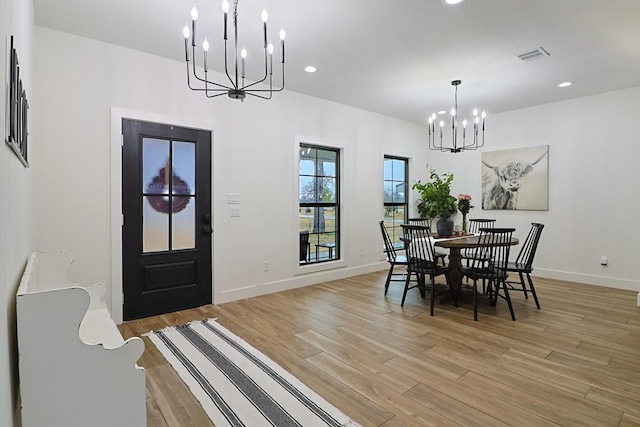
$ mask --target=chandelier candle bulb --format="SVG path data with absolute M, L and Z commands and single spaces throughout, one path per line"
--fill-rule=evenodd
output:
M 190 31 L 187 23 L 183 29 L 183 34 L 185 38 L 185 60 L 188 64 L 189 60 L 189 56 L 188 43 L 190 35 Z
M 284 41 L 286 37 L 286 33 L 284 29 L 285 28 L 281 28 L 279 35 L 281 42 L 282 58 L 281 63 L 284 64 L 285 62 L 285 46 Z
M 192 38 L 191 39 L 192 43 L 192 47 L 196 47 L 196 41 L 195 37 L 196 33 L 196 21 L 198 17 L 198 12 L 196 7 L 194 6 L 191 11 L 192 23 L 192 29 L 191 34 Z
M 223 20 L 224 18 L 224 26 L 223 24 L 224 30 L 224 40 L 227 40 L 227 19 L 229 8 L 229 4 L 227 0 L 223 0 L 222 4 L 222 8 L 224 15 Z
M 247 56 L 247 53 L 246 48 L 243 47 L 241 51 L 241 57 L 242 73 L 241 78 L 243 79 L 243 83 L 244 83 L 245 75 L 245 60 Z
M 272 76 L 273 72 L 273 50 L 274 50 L 272 42 L 271 44 L 270 42 L 268 46 L 269 60 L 269 75 Z
M 261 14 L 261 18 L 263 22 L 263 27 L 264 43 L 264 47 L 266 50 L 267 46 L 267 25 L 268 15 L 267 11 L 263 9 L 262 13 Z
M 204 41 L 203 41 L 204 61 L 204 72 L 207 73 L 208 71 L 208 57 L 209 43 L 206 37 Z

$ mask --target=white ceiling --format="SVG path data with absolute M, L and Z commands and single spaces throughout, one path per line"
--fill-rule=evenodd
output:
M 461 79 L 463 83 L 459 88 L 459 108 L 462 113 L 477 106 L 492 114 L 551 102 L 640 85 L 640 0 L 469 0 L 456 7 L 446 7 L 438 0 L 242 0 L 239 4 L 240 46 L 246 44 L 250 57 L 263 59 L 260 53 L 262 32 L 260 14 L 263 7 L 268 10 L 270 37 L 276 43 L 281 25 L 286 29 L 286 89 L 420 123 L 434 110 L 450 109 L 453 103 L 452 79 Z M 187 23 L 194 0 L 34 0 L 36 24 L 47 27 L 181 61 L 184 57 L 183 26 Z M 198 36 L 207 35 L 213 51 L 210 57 L 221 57 L 222 21 L 221 0 L 195 0 L 200 13 Z M 549 57 L 527 62 L 522 61 L 514 55 L 541 46 L 550 53 Z M 315 74 L 304 73 L 303 68 L 311 63 L 319 69 Z M 556 84 L 566 80 L 574 82 L 573 86 L 561 90 Z M 256 64 L 256 73 L 249 67 L 248 76 L 260 74 Z

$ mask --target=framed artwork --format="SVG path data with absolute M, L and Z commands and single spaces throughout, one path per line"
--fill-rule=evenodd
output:
M 6 71 L 5 95 L 6 103 L 6 118 L 5 141 L 13 150 L 25 167 L 28 167 L 27 153 L 28 131 L 28 103 L 26 94 L 20 76 L 20 68 L 16 49 L 14 43 L 14 37 L 10 36 L 7 41 L 6 58 L 7 62 Z
M 482 210 L 549 210 L 548 200 L 549 186 L 548 170 L 549 166 L 549 145 L 495 151 L 482 153 Z

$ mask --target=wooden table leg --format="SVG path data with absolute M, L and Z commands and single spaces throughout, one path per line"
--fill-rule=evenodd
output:
M 454 305 L 457 306 L 458 294 L 460 290 L 462 281 L 462 275 L 461 271 L 462 267 L 462 258 L 460 248 L 450 248 L 449 261 L 449 267 L 448 280 L 453 296 L 454 301 Z

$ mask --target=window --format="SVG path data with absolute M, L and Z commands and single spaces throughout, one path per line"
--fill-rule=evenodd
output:
M 339 211 L 340 202 L 339 197 L 339 150 L 330 148 L 301 144 L 300 149 L 299 172 L 299 213 L 300 235 L 300 264 L 318 263 L 333 260 L 340 258 L 340 245 L 339 232 L 340 228 Z
M 408 159 L 389 156 L 385 156 L 383 167 L 383 189 L 384 211 L 384 218 L 385 226 L 394 245 L 398 247 L 402 247 L 402 243 L 399 238 L 402 234 L 401 224 L 407 223 L 408 203 L 407 193 L 409 188 L 408 183 Z

